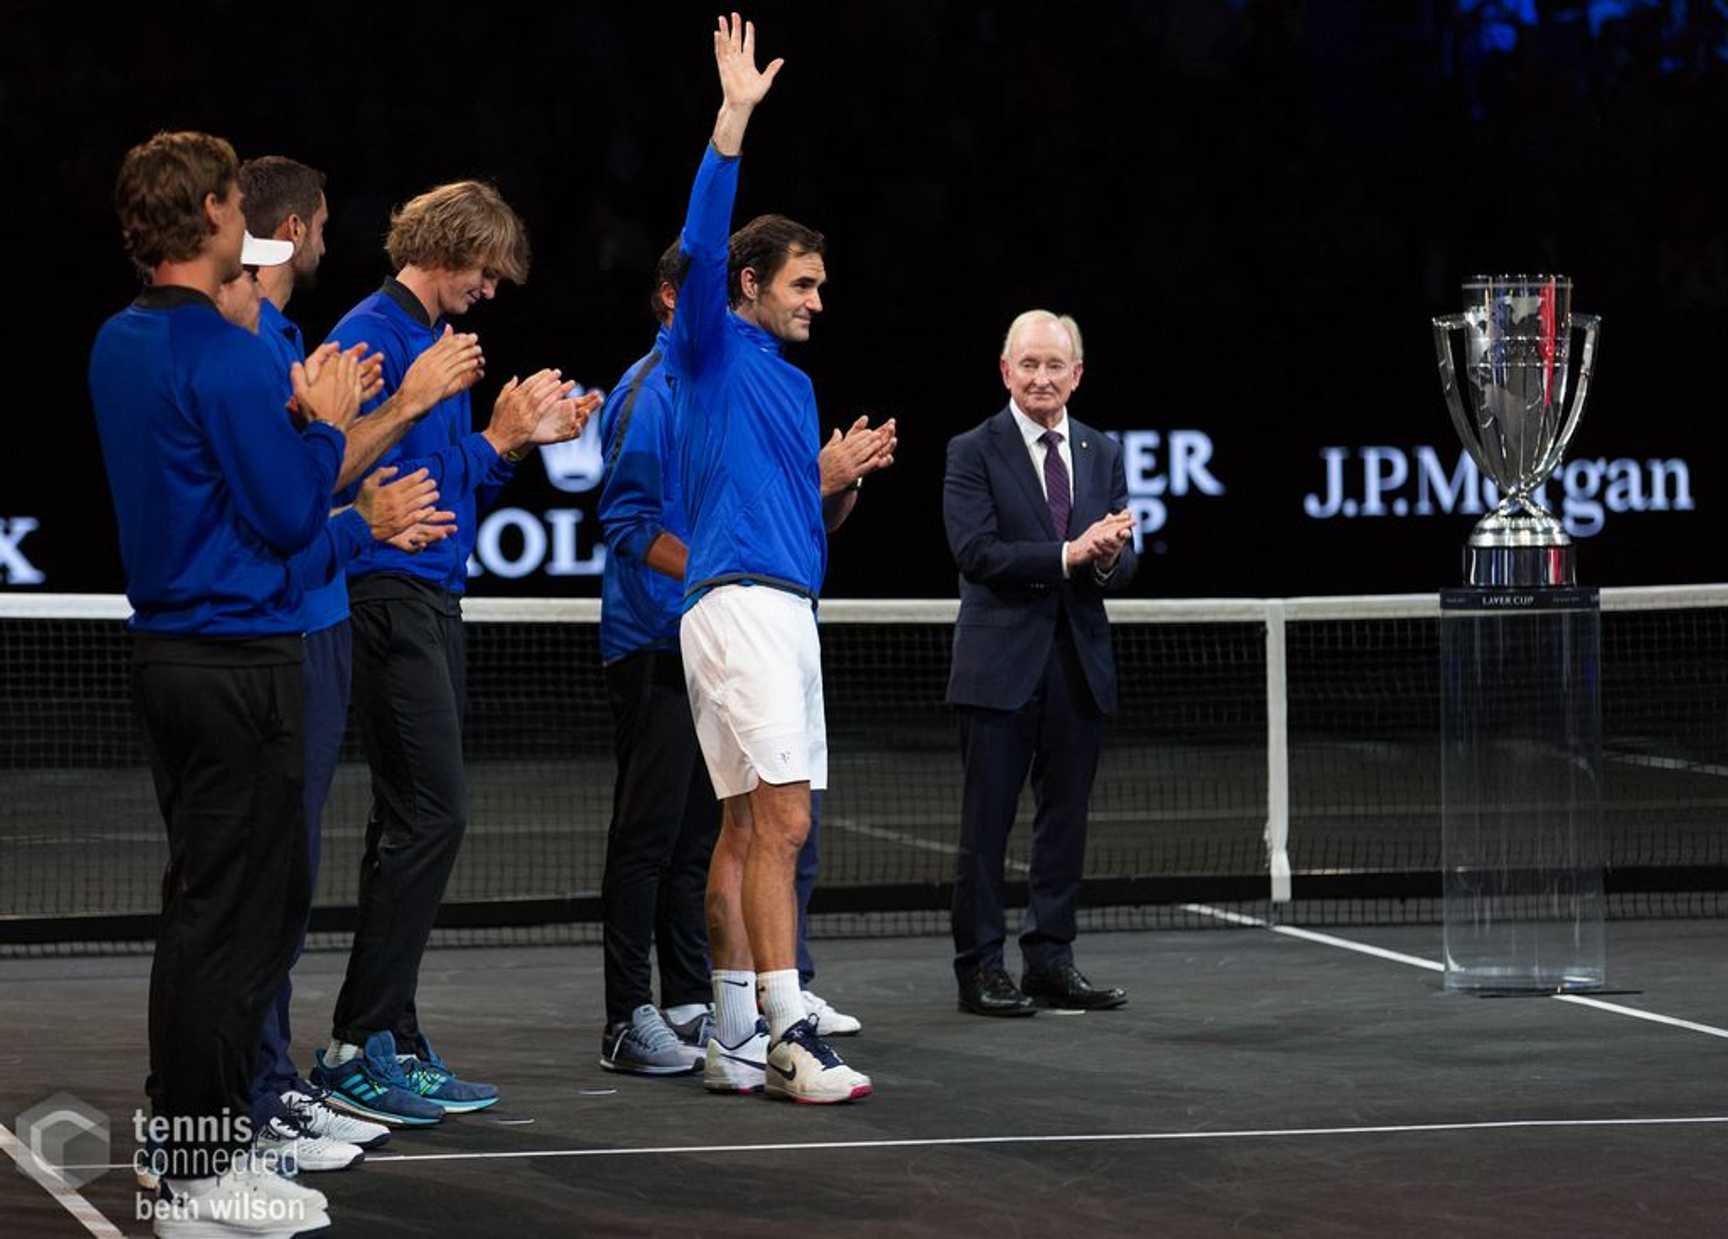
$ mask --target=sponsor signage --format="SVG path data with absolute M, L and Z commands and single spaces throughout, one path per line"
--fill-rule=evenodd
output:
M 1302 499 L 1303 512 L 1312 520 L 1430 517 L 1454 514 L 1481 515 L 1500 502 L 1496 485 L 1482 476 L 1470 454 L 1456 447 L 1444 454 L 1427 444 L 1408 449 L 1382 445 L 1357 447 L 1329 446 L 1319 449 L 1321 484 Z M 1604 529 L 1610 513 L 1688 511 L 1695 509 L 1689 465 L 1683 459 L 1580 458 L 1564 463 L 1535 494 L 1540 504 L 1560 518 L 1568 535 L 1589 538 Z M 1559 490 L 1558 503 L 1551 488 Z
M 1213 440 L 1207 432 L 1189 429 L 1167 431 L 1141 429 L 1107 432 L 1122 445 L 1128 495 L 1128 509 L 1135 519 L 1134 534 L 1136 552 L 1143 551 L 1146 537 L 1164 529 L 1169 520 L 1171 503 L 1191 497 L 1221 497 L 1226 491 L 1212 464 Z
M 40 527 L 37 519 L 29 516 L 0 518 L 0 584 L 15 586 L 41 585 L 46 581 L 45 574 L 28 559 L 22 546 L 26 536 Z

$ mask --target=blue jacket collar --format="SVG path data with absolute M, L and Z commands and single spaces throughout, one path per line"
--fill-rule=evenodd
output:
M 282 313 L 268 297 L 262 299 L 260 310 L 260 332 L 269 331 L 277 332 L 298 344 L 302 338 L 299 327 Z
M 763 351 L 779 355 L 783 349 L 783 341 L 778 337 L 745 319 L 734 311 L 733 318 L 737 328 L 747 341 L 755 345 Z

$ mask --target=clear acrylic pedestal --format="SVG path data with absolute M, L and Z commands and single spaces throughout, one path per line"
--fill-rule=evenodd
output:
M 1445 989 L 1483 994 L 1577 992 L 1603 988 L 1606 978 L 1603 878 L 1605 855 L 1601 815 L 1600 613 L 1595 588 L 1462 588 L 1441 593 L 1440 645 L 1442 668 L 1442 842 Z

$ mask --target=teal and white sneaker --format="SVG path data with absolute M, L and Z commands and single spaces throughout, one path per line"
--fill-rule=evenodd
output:
M 416 1035 L 413 1054 L 397 1054 L 397 1059 L 407 1080 L 408 1087 L 422 1098 L 435 1104 L 447 1113 L 466 1113 L 488 1108 L 499 1100 L 499 1090 L 493 1085 L 460 1080 L 436 1053 L 423 1033 Z
M 394 1126 L 425 1127 L 441 1122 L 446 1109 L 415 1092 L 398 1058 L 393 1035 L 386 1030 L 369 1036 L 362 1054 L 339 1065 L 326 1065 L 323 1050 L 315 1052 L 316 1065 L 310 1077 L 313 1084 L 324 1090 L 323 1100 L 328 1104 L 370 1120 Z
M 630 1021 L 608 1025 L 603 1031 L 600 1065 L 608 1071 L 648 1075 L 666 1075 L 687 1074 L 697 1069 L 699 1063 L 693 1060 L 688 1046 L 683 1043 L 653 1005 L 645 1004 L 635 1010 Z

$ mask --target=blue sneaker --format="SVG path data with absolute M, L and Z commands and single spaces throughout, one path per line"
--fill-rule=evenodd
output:
M 324 1102 L 362 1117 L 391 1125 L 420 1127 L 441 1123 L 445 1108 L 425 1099 L 414 1089 L 396 1055 L 394 1037 L 387 1030 L 369 1036 L 362 1054 L 335 1067 L 325 1064 L 323 1050 L 315 1052 L 316 1063 L 310 1081 L 325 1091 Z
M 433 1103 L 448 1113 L 468 1113 L 489 1107 L 499 1100 L 499 1090 L 493 1085 L 459 1080 L 431 1047 L 425 1035 L 416 1034 L 413 1054 L 397 1055 L 397 1060 L 406 1078 L 407 1086 L 422 1099 Z

